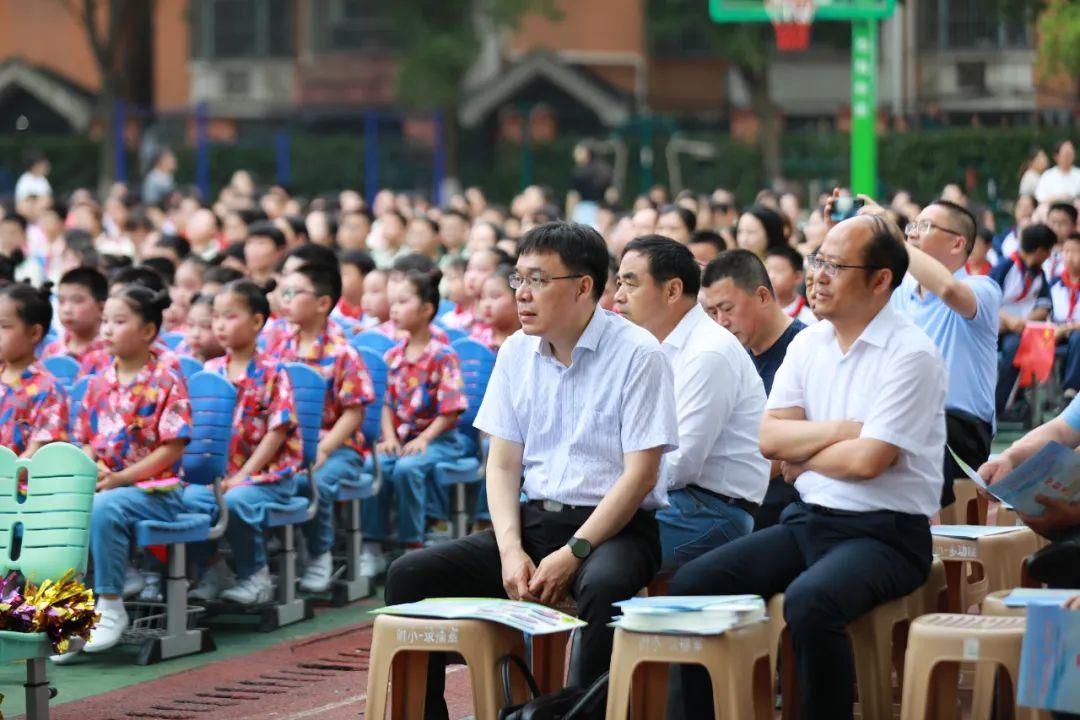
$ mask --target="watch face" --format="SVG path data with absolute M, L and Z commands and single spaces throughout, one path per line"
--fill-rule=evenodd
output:
M 588 541 L 583 539 L 573 538 L 569 544 L 572 552 L 574 556 L 580 559 L 586 558 L 591 551 L 591 547 Z

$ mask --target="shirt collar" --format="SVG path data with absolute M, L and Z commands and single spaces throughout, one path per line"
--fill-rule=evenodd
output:
M 410 361 L 407 357 L 406 351 L 408 344 L 408 340 L 401 341 L 393 350 L 393 354 L 389 357 L 388 367 L 394 369 L 398 369 L 406 365 L 422 365 L 428 363 L 435 354 L 440 343 L 434 337 L 430 337 L 421 354 L 414 360 Z
M 864 329 L 855 342 L 863 342 L 878 347 L 884 348 L 889 340 L 897 316 L 890 304 L 886 304 Z
M 599 344 L 600 339 L 606 329 L 609 320 L 607 312 L 596 304 L 592 317 L 576 343 L 571 353 L 572 360 L 579 348 L 595 352 Z M 542 356 L 549 357 L 554 357 L 550 343 L 545 341 L 541 337 L 535 336 L 535 351 Z
M 662 346 L 669 346 L 677 350 L 681 350 L 684 346 L 694 330 L 702 320 L 710 320 L 699 303 L 695 302 L 691 309 L 687 312 L 675 327 L 662 342 Z

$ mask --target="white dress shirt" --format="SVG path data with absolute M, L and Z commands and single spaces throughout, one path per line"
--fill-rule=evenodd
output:
M 713 321 L 696 303 L 661 344 L 674 372 L 675 403 L 678 420 L 679 448 L 664 456 L 661 477 L 669 492 L 692 484 L 715 492 L 761 504 L 767 488 L 770 464 L 759 452 L 759 429 L 766 397 L 762 382 L 749 355 L 734 335 Z
M 1080 169 L 1072 167 L 1065 173 L 1055 165 L 1043 172 L 1039 179 L 1035 192 L 1036 199 L 1041 203 L 1060 201 L 1070 201 L 1080 195 Z
M 845 354 L 841 352 L 832 323 L 824 320 L 800 332 L 790 344 L 785 360 L 777 372 L 767 403 L 767 409 L 802 408 L 808 421 L 850 420 L 863 423 L 861 437 L 881 440 L 900 448 L 896 463 L 871 480 L 836 479 L 810 470 L 799 476 L 795 485 L 805 503 L 849 511 L 888 510 L 930 516 L 938 511 L 943 481 L 942 470 L 946 432 L 944 409 L 947 387 L 947 371 L 935 345 L 921 329 L 888 305 L 877 314 Z
M 479 431 L 523 445 L 524 484 L 522 490 L 529 500 L 552 500 L 571 505 L 597 506 L 623 472 L 625 453 L 661 447 L 665 453 L 677 448 L 678 438 L 672 372 L 656 339 L 647 331 L 614 314 L 597 308 L 572 352 L 570 367 L 564 366 L 551 352 L 550 343 L 519 331 L 506 340 L 500 350 L 488 387 L 474 425 Z M 666 506 L 666 488 L 659 482 L 642 504 L 646 510 Z

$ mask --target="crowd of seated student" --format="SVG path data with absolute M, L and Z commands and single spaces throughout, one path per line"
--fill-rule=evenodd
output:
M 47 441 L 76 440 L 92 454 L 102 470 L 91 538 L 93 575 L 103 619 L 87 653 L 115 645 L 127 621 L 121 598 L 141 584 L 137 564 L 131 561 L 134 523 L 194 510 L 215 513 L 207 488 L 183 486 L 178 463 L 192 426 L 179 355 L 190 355 L 237 386 L 239 399 L 225 486 L 231 557 L 210 545 L 192 550 L 200 573 L 193 579 L 193 598 L 257 605 L 271 596 L 262 525 L 267 504 L 308 490 L 296 477 L 299 436 L 291 387 L 282 363 L 307 362 L 329 381 L 314 473 L 321 497 L 334 497 L 343 478 L 361 478 L 378 454 L 385 481 L 377 497 L 364 503 L 362 574 L 378 578 L 399 549 L 409 552 L 449 537 L 447 491 L 433 481 L 435 463 L 479 452 L 454 427 L 465 405 L 462 375 L 447 330 L 462 331 L 497 354 L 522 327 L 516 306 L 523 292 L 518 247 L 530 231 L 561 215 L 549 190 L 532 186 L 501 208 L 475 187 L 437 207 L 418 194 L 379 192 L 370 205 L 352 190 L 304 201 L 275 186 L 258 195 L 239 173 L 212 204 L 178 192 L 155 205 L 141 204 L 120 186 L 99 203 L 88 191 L 75 192 L 66 205 L 45 198 L 27 197 L 0 217 L 0 281 L 29 280 L 0 290 L 0 419 L 0 440 L 18 454 L 28 455 Z M 891 304 L 934 339 L 950 373 L 945 415 L 952 445 L 955 432 L 980 437 L 970 450 L 975 462 L 985 460 L 994 424 L 1015 392 L 1014 356 L 1027 321 L 1050 319 L 1065 350 L 1063 386 L 1068 398 L 1080 390 L 1080 239 L 1075 201 L 1017 198 L 1012 226 L 1000 229 L 952 189 L 949 200 L 918 206 L 902 191 L 889 204 L 865 209 L 905 230 L 910 266 Z M 741 344 L 760 377 L 739 375 L 767 395 L 795 337 L 817 322 L 816 285 L 822 281 L 825 300 L 835 294 L 836 274 L 850 271 L 815 261 L 831 226 L 832 195 L 822 195 L 804 212 L 792 196 L 764 191 L 743 210 L 723 188 L 705 196 L 654 189 L 625 208 L 599 203 L 593 219 L 608 257 L 596 306 L 649 327 L 649 317 L 686 317 L 693 298 L 722 330 L 724 353 Z M 757 455 L 761 484 L 742 494 L 739 483 L 682 482 L 683 469 L 661 472 L 662 482 L 679 485 L 668 513 L 686 513 L 697 487 L 740 502 L 731 539 L 775 525 L 800 493 L 785 479 L 781 460 Z M 390 373 L 381 444 L 372 448 L 359 430 L 374 395 L 370 375 L 350 339 L 362 331 L 378 331 L 396 342 L 385 357 Z M 302 528 L 308 557 L 298 585 L 307 592 L 326 591 L 333 575 L 334 504 L 320 501 L 318 514 Z M 681 281 L 669 300 L 655 294 L 642 321 L 625 273 L 647 276 L 667 252 L 683 265 L 691 261 L 702 275 L 696 286 Z M 91 383 L 83 402 L 74 408 L 39 359 L 70 355 Z M 656 232 L 689 249 L 689 254 L 638 242 Z M 761 398 L 748 392 L 736 398 L 725 427 Z M 669 563 L 710 548 L 688 546 L 676 554 L 673 539 L 663 547 Z M 475 514 L 487 517 L 486 488 L 480 488 Z M 649 287 L 673 287 L 677 272 Z M 183 336 L 171 350 L 163 333 Z M 690 527 L 687 543 L 706 536 Z M 44 279 L 58 283 L 52 299 Z M 664 518 L 669 532 L 680 518 Z M 705 491 L 698 506 L 715 500 Z

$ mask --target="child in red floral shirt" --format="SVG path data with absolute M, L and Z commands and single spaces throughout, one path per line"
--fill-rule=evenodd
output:
M 63 355 L 72 356 L 80 365 L 79 376 L 97 374 L 111 363 L 111 358 L 100 335 L 100 329 L 104 304 L 108 296 L 108 283 L 104 275 L 95 268 L 79 267 L 66 272 L 61 278 L 58 287 L 58 316 L 64 330 L 61 338 L 46 345 L 41 354 L 42 358 Z
M 387 540 L 391 494 L 397 497 L 399 541 L 409 549 L 423 547 L 427 478 L 437 463 L 458 459 L 466 452 L 455 428 L 458 415 L 468 408 L 463 379 L 457 356 L 450 347 L 432 337 L 429 326 L 439 303 L 438 285 L 441 274 L 436 270 L 430 274 L 411 270 L 393 288 L 391 295 L 391 318 L 400 329 L 407 333 L 407 339 L 388 351 L 385 358 L 389 369 L 387 393 L 382 413 L 382 438 L 376 448 L 386 481 L 377 497 L 363 504 L 364 543 L 360 573 L 375 576 L 384 566 L 382 544 Z

